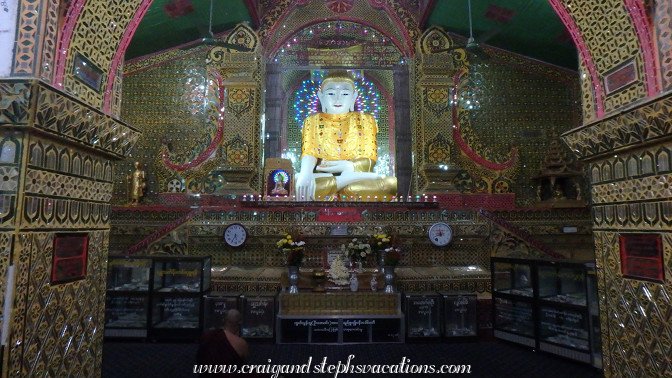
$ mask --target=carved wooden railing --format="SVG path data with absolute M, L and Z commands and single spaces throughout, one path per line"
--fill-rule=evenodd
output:
M 205 209 L 202 207 L 198 207 L 188 213 L 160 228 L 160 229 L 146 237 L 136 244 L 126 249 L 123 253 L 127 256 L 133 254 L 138 251 L 146 248 L 153 242 L 159 239 L 175 229 L 179 227 L 184 224 L 197 215 L 201 213 Z
M 537 248 L 551 257 L 561 259 L 565 259 L 566 257 L 550 248 L 532 237 L 524 231 L 506 221 L 496 216 L 490 212 L 482 208 L 478 210 L 480 214 L 494 223 L 517 236 L 519 238 L 529 244 Z

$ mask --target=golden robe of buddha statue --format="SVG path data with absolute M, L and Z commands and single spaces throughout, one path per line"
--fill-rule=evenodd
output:
M 322 107 L 322 113 L 312 114 L 304 121 L 302 133 L 302 145 L 301 168 L 296 180 L 296 189 L 297 199 L 306 201 L 320 199 L 338 200 L 344 198 L 348 200 L 361 197 L 365 200 L 391 201 L 396 194 L 397 182 L 395 177 L 378 175 L 372 171 L 377 159 L 377 149 L 376 134 L 378 130 L 375 118 L 372 115 L 353 111 L 357 94 L 352 77 L 346 71 L 332 71 L 324 79 L 318 94 Z

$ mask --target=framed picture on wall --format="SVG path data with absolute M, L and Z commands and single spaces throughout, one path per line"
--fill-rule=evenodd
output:
M 88 234 L 57 234 L 54 239 L 51 279 L 51 284 L 57 284 L 75 281 L 85 278 L 88 253 Z
M 647 280 L 658 282 L 662 282 L 664 278 L 663 259 L 663 253 L 660 235 L 656 234 L 620 234 L 619 238 L 621 261 L 621 271 L 623 276 L 627 278 Z

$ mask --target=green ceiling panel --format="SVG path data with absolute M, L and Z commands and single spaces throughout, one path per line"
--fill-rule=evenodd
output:
M 486 39 L 484 43 L 496 47 L 577 71 L 578 66 L 576 49 L 568 37 L 564 26 L 547 0 L 472 0 L 473 33 L 476 40 Z M 210 0 L 180 0 L 195 9 L 190 13 L 173 19 L 163 10 L 166 4 L 174 3 L 178 0 L 154 0 L 138 28 L 126 53 L 126 60 L 163 50 L 209 36 L 208 30 L 210 10 Z M 437 0 L 425 26 L 437 25 L 443 27 L 446 31 L 469 37 L 468 4 L 467 0 Z M 252 23 L 246 0 L 214 0 L 212 33 L 217 34 L 231 29 L 241 22 Z M 498 22 L 494 19 L 505 19 L 510 16 L 507 23 Z M 490 12 L 490 18 L 486 17 L 486 12 Z M 514 11 L 512 16 L 507 12 Z
M 177 0 L 154 0 L 135 33 L 126 53 L 126 59 L 130 59 L 166 49 L 209 36 L 210 0 L 189 0 L 194 11 L 188 14 L 172 19 L 163 8 L 167 4 L 173 3 Z M 237 24 L 243 22 L 251 23 L 251 18 L 244 0 L 213 0 L 212 32 L 216 34 L 232 29 Z
M 578 64 L 576 49 L 571 41 L 559 37 L 566 34 L 565 28 L 558 16 L 546 0 L 471 0 L 474 38 L 479 41 L 485 38 L 484 43 L 496 47 L 577 71 Z M 469 37 L 468 0 L 438 0 L 426 24 L 428 26 L 435 25 L 443 27 L 446 31 Z M 501 23 L 486 17 L 486 13 L 491 6 L 508 9 L 515 12 L 507 23 Z

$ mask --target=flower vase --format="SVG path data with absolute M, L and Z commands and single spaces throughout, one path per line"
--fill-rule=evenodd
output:
M 385 264 L 386 253 L 384 249 L 380 249 L 378 252 L 378 260 L 379 272 L 382 272 Z
M 299 273 L 299 267 L 297 266 L 292 265 L 288 266 L 289 270 L 288 274 L 289 288 L 289 293 L 299 293 L 298 286 L 300 276 Z
M 370 287 L 372 292 L 376 292 L 378 289 L 378 287 L 377 274 L 374 272 L 371 277 L 370 283 Z
M 384 266 L 383 271 L 384 269 L 384 278 L 385 286 L 383 291 L 386 293 L 395 293 L 396 291 L 395 286 L 394 288 L 395 280 L 395 273 L 394 271 L 395 267 L 393 266 Z
M 359 282 L 356 273 L 352 273 L 350 279 L 350 289 L 353 293 L 354 292 L 358 291 Z

